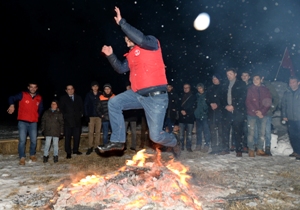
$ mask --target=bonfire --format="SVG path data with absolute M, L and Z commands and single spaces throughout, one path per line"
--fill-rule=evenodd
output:
M 179 162 L 172 160 L 164 164 L 161 161 L 161 154 L 159 149 L 155 155 L 151 154 L 147 154 L 145 148 L 133 156 L 132 160 L 127 160 L 125 166 L 121 168 L 116 172 L 101 176 L 96 175 L 88 176 L 75 183 L 72 183 L 68 186 L 60 186 L 57 190 L 57 195 L 52 201 L 54 209 L 64 209 L 68 207 L 88 206 L 95 209 L 110 209 L 114 210 L 119 209 L 182 209 L 202 209 L 201 205 L 188 182 L 191 177 L 187 174 L 188 168 L 183 165 Z M 153 159 L 153 162 L 145 161 L 150 158 Z

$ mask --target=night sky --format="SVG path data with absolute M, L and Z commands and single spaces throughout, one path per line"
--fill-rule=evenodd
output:
M 240 72 L 246 70 L 253 72 L 264 72 L 269 79 L 274 79 L 285 49 L 289 50 L 295 69 L 300 69 L 300 1 L 294 0 L 231 0 L 214 1 L 210 0 L 186 1 L 170 0 L 139 0 L 135 1 L 91 0 L 51 1 L 31 0 L 13 1 L 1 0 L 0 9 L 2 15 L 1 22 L 1 92 L 2 101 L 1 106 L 1 116 L 7 116 L 6 110 L 8 106 L 7 97 L 25 89 L 29 81 L 36 81 L 39 85 L 39 91 L 44 98 L 46 108 L 50 107 L 49 100 L 53 99 L 55 93 L 60 97 L 64 92 L 65 85 L 73 84 L 77 93 L 84 98 L 86 93 L 89 89 L 91 81 L 95 80 L 99 82 L 101 87 L 106 83 L 112 83 L 114 93 L 119 93 L 125 90 L 125 85 L 128 79 L 128 74 L 120 75 L 114 72 L 107 60 L 101 53 L 101 49 L 104 44 L 111 45 L 119 59 L 128 51 L 124 41 L 124 34 L 114 20 L 114 6 L 119 6 L 122 16 L 129 23 L 146 34 L 152 34 L 160 40 L 165 63 L 168 81 L 173 83 L 178 92 L 182 92 L 182 84 L 187 82 L 194 86 L 200 81 L 210 86 L 212 73 L 219 72 L 225 79 L 225 68 L 234 67 Z M 211 20 L 210 26 L 205 31 L 196 31 L 192 25 L 196 17 L 203 12 L 209 13 Z M 289 74 L 289 70 L 281 69 L 279 79 L 286 78 Z

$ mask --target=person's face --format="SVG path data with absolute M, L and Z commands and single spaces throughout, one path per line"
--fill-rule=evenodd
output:
M 198 87 L 197 89 L 200 94 L 203 94 L 204 92 L 204 91 L 203 87 Z
M 231 81 L 237 78 L 236 77 L 237 74 L 230 70 L 230 72 L 229 70 L 226 74 L 229 81 Z
M 172 91 L 173 87 L 172 85 L 167 85 L 167 91 L 170 92 Z
M 191 92 L 190 91 L 190 85 L 185 85 L 183 86 L 184 92 L 185 93 Z
M 219 85 L 220 83 L 219 79 L 217 77 L 213 77 L 212 81 L 214 85 Z
M 68 95 L 74 95 L 74 91 L 75 91 L 73 86 L 72 85 L 68 85 L 66 88 L 66 91 Z
M 51 108 L 52 110 L 56 110 L 58 106 L 56 102 L 52 102 L 51 104 Z
M 99 86 L 97 85 L 93 85 L 92 88 L 93 93 L 94 92 L 98 92 L 99 88 Z
M 132 46 L 133 48 L 134 44 L 130 39 L 127 38 L 129 37 L 125 37 L 125 41 L 127 45 L 127 47 L 131 48 Z
M 261 78 L 258 76 L 254 76 L 253 79 L 253 84 L 256 86 L 260 86 L 261 84 Z
M 298 83 L 297 79 L 290 79 L 289 81 L 289 85 L 292 90 L 297 90 L 299 86 L 299 81 Z
M 251 78 L 250 77 L 248 73 L 242 73 L 241 78 L 244 82 L 249 82 L 247 81 Z
M 38 88 L 36 84 L 29 84 L 28 89 L 30 94 L 35 94 Z
M 106 94 L 110 94 L 111 93 L 111 89 L 109 87 L 105 87 L 104 90 L 104 91 Z

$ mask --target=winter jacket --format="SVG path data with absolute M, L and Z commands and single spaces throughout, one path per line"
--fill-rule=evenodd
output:
M 19 101 L 18 115 L 17 119 L 22 121 L 31 122 L 38 122 L 38 118 L 41 116 L 43 109 L 42 97 L 38 94 L 37 94 L 32 97 L 30 93 L 28 91 L 26 92 L 22 92 L 16 95 L 12 96 L 9 97 L 9 105 L 13 105 L 16 101 Z
M 59 137 L 61 133 L 62 135 L 64 132 L 64 124 L 63 117 L 62 113 L 58 110 L 53 111 L 50 109 L 45 111 L 42 117 L 41 126 L 41 130 L 43 131 L 44 135 L 44 136 L 48 136 Z
M 115 54 L 108 56 L 107 57 L 112 66 L 118 73 L 122 74 L 130 70 L 130 77 L 131 87 L 134 92 L 137 92 L 151 87 L 151 91 L 164 90 L 165 92 L 167 83 L 165 72 L 165 67 L 162 56 L 161 49 L 159 42 L 153 35 L 145 36 L 142 32 L 128 24 L 125 19 L 122 18 L 119 23 L 122 30 L 126 35 L 135 45 L 129 52 L 130 53 L 126 54 L 125 53 L 126 59 L 122 62 L 118 60 Z M 153 87 L 157 87 L 157 89 L 152 89 Z
M 256 116 L 256 111 L 261 111 L 262 115 L 266 117 L 267 113 L 271 106 L 272 102 L 271 94 L 269 90 L 264 86 L 259 86 L 251 85 L 248 89 L 246 101 L 247 113 L 250 116 Z
M 300 121 L 300 88 L 299 88 L 295 91 L 289 88 L 284 94 L 282 100 L 282 118 L 288 118 L 288 120 L 295 121 Z
M 220 84 L 218 85 L 214 85 L 214 84 L 210 87 L 209 87 L 206 93 L 206 100 L 208 107 L 208 116 L 209 120 L 213 121 L 214 124 L 216 121 L 220 121 L 222 116 L 221 101 L 221 94 L 222 94 L 221 90 L 222 86 Z M 211 107 L 210 103 L 216 103 L 217 105 L 217 107 L 214 111 Z
M 179 100 L 179 106 L 180 104 L 179 113 L 179 118 L 178 122 L 181 123 L 190 124 L 194 124 L 194 120 L 195 120 L 194 116 L 194 112 L 196 100 L 195 94 L 194 96 L 191 92 L 186 94 L 184 93 L 182 96 Z M 186 115 L 182 115 L 181 111 L 183 111 L 183 109 L 186 113 Z
M 245 102 L 246 96 L 246 92 L 247 90 L 245 82 L 238 80 L 236 80 L 231 90 L 232 100 L 232 104 L 231 104 L 234 108 L 233 115 L 237 117 L 247 117 L 245 116 L 246 112 Z M 227 100 L 227 96 L 229 85 L 229 80 L 222 85 L 222 94 L 221 103 L 222 113 L 223 117 L 227 118 L 226 117 L 225 115 L 229 113 L 225 108 L 228 104 Z
M 207 119 L 208 109 L 208 107 L 206 101 L 206 93 L 200 94 L 199 91 L 196 95 L 197 100 L 196 101 L 196 108 L 194 112 L 195 118 L 198 119 L 202 120 Z
M 267 116 L 272 116 L 273 114 L 276 110 L 278 106 L 279 102 L 279 97 L 278 93 L 275 88 L 271 83 L 272 82 L 266 81 L 264 81 L 263 84 L 266 88 L 270 91 L 272 99 L 272 104 L 270 108 L 267 113 Z
M 84 110 L 83 109 L 83 103 L 81 97 L 78 95 L 74 94 L 74 101 L 68 96 L 70 95 L 65 95 L 61 97 L 59 105 L 60 111 L 62 112 L 64 120 L 64 126 L 67 127 L 80 127 L 81 125 L 81 118 L 83 115 Z
M 96 95 L 95 95 L 92 90 L 89 92 L 88 92 L 85 98 L 84 103 L 84 115 L 87 117 L 97 117 L 98 115 L 96 109 L 97 105 L 99 101 L 99 98 L 101 94 L 100 90 Z
M 178 118 L 178 104 L 179 98 L 177 92 L 176 94 L 173 90 L 170 92 L 168 92 L 168 107 L 166 111 L 166 117 L 169 118 L 174 121 Z
M 111 93 L 112 94 L 106 95 L 108 94 L 104 93 L 100 95 L 99 99 L 100 99 L 97 104 L 97 108 L 96 108 L 98 116 L 102 119 L 102 122 L 107 121 L 109 121 L 108 108 L 108 103 L 109 99 L 115 96 L 115 95 Z

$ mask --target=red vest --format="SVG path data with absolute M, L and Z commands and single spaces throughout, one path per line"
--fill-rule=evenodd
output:
M 136 45 L 128 53 L 124 55 L 127 58 L 130 71 L 130 77 L 131 87 L 134 92 L 146 88 L 162 85 L 166 85 L 167 81 L 165 71 L 165 66 L 163 60 L 160 45 L 158 50 L 146 50 Z
M 39 118 L 38 109 L 39 105 L 42 99 L 40 95 L 36 95 L 33 99 L 32 96 L 27 92 L 22 92 L 23 95 L 21 100 L 19 102 L 18 117 L 17 119 L 19 120 L 31 122 L 38 122 L 38 116 Z

